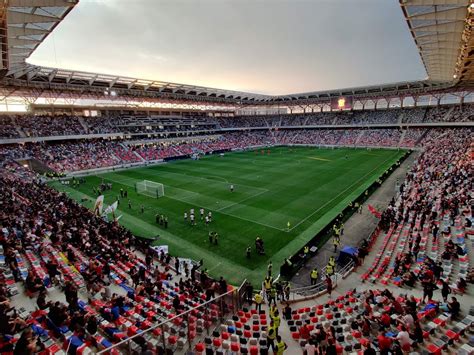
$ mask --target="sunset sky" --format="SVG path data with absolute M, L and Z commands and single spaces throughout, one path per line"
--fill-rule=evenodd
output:
M 40 65 L 205 86 L 270 94 L 284 94 L 424 79 L 426 74 L 397 0 L 134 0 L 81 0 L 77 6 L 33 54 L 28 61 Z

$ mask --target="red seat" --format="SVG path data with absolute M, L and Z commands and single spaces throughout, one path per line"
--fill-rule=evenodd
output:
M 292 332 L 292 338 L 296 340 L 300 338 L 300 336 L 299 332 Z
M 239 344 L 237 343 L 232 343 L 231 346 L 231 350 L 234 352 L 239 352 L 240 348 Z
M 443 350 L 436 345 L 434 344 L 430 344 L 426 347 L 429 352 L 435 355 L 441 355 L 442 351 Z
M 216 347 L 220 347 L 222 343 L 221 339 L 217 338 L 214 338 L 213 341 L 213 345 Z
M 446 336 L 447 336 L 452 340 L 457 340 L 455 341 L 459 340 L 460 334 L 457 333 L 450 329 L 446 332 Z
M 197 343 L 195 346 L 195 351 L 198 352 L 204 352 L 205 348 L 205 345 L 202 343 Z
M 168 339 L 169 344 L 173 344 L 172 345 L 176 344 L 177 340 L 177 337 L 175 336 L 169 336 Z
M 230 335 L 228 332 L 222 332 L 221 337 L 221 338 L 225 340 L 229 339 Z
M 359 331 L 353 331 L 352 334 L 353 337 L 359 339 L 357 338 L 361 338 L 361 332 Z
M 250 355 L 257 355 L 259 354 L 259 350 L 257 346 L 251 346 L 249 351 Z
M 405 352 L 409 352 L 411 348 L 411 346 L 408 342 L 406 345 L 405 343 L 402 347 L 402 350 Z

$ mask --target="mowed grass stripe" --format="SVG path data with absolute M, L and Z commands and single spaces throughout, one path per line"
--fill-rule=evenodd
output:
M 139 235 L 148 236 L 159 234 L 167 237 L 160 242 L 169 243 L 172 253 L 195 258 L 199 254 L 204 258 L 206 267 L 215 268 L 215 276 L 224 275 L 237 284 L 243 276 L 256 280 L 264 275 L 267 262 L 272 258 L 275 266 L 311 238 L 333 215 L 337 215 L 351 196 L 360 193 L 403 153 L 390 150 L 372 150 L 370 156 L 365 149 L 327 149 L 278 147 L 271 149 L 271 155 L 257 155 L 253 152 L 226 153 L 224 157 L 207 156 L 198 161 L 182 160 L 156 166 L 121 171 L 87 178 L 87 183 L 77 189 L 83 194 L 92 195 L 92 186 L 97 186 L 103 177 L 116 180 L 112 190 L 105 193 L 106 204 L 112 203 L 118 195 L 121 187 L 128 189 L 133 208 L 129 211 L 123 199 L 119 209 L 125 213 L 121 221 Z M 213 210 L 214 221 L 208 228 L 199 220 L 197 226 L 193 227 L 183 221 L 183 211 L 204 206 Z M 165 184 L 165 198 L 155 199 L 134 193 L 134 182 L 144 180 L 156 181 Z M 267 256 L 245 258 L 245 248 L 249 245 L 253 247 L 256 235 L 261 235 L 265 241 Z M 168 215 L 170 223 L 167 231 L 155 224 L 154 218 L 156 211 Z M 215 230 L 221 235 L 219 246 L 208 245 L 207 236 L 208 230 Z M 232 195 L 225 181 L 232 182 L 237 188 Z M 330 161 L 317 161 L 306 157 L 320 157 Z M 142 203 L 145 207 L 145 213 L 141 214 L 138 208 Z M 286 231 L 286 224 L 290 220 L 292 230 Z

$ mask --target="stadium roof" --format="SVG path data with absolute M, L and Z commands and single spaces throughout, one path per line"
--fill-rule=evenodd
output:
M 25 61 L 39 45 L 44 40 L 75 6 L 79 0 L 1 0 L 0 5 L 2 8 L 0 15 L 2 19 L 2 30 L 7 30 L 0 33 L 4 37 L 6 31 L 8 47 L 2 46 L 2 67 L 12 71 L 25 66 Z M 6 42 L 1 38 L 2 44 Z
M 316 102 L 344 95 L 356 97 L 370 97 L 388 95 L 402 95 L 406 93 L 420 93 L 447 89 L 457 84 L 464 86 L 470 85 L 474 76 L 470 58 L 473 53 L 471 30 L 474 8 L 471 0 L 399 0 L 411 33 L 418 47 L 429 78 L 423 81 L 408 82 L 344 89 L 274 96 L 159 81 L 36 66 L 26 63 L 26 59 L 48 35 L 77 4 L 80 0 L 0 0 L 0 44 L 2 52 L 2 60 L 0 68 L 4 73 L 3 84 L 10 87 L 79 92 L 89 94 L 106 94 L 154 98 L 230 102 L 241 104 L 272 103 L 292 104 Z
M 430 80 L 448 82 L 468 79 L 468 77 L 461 77 L 467 63 L 467 58 L 472 50 L 471 27 L 473 23 L 474 6 L 471 0 L 400 0 L 400 4 L 411 33 L 419 50 L 421 57 Z

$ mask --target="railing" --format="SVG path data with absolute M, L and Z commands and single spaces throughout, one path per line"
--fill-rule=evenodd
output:
M 171 318 L 154 325 L 145 330 L 116 343 L 109 347 L 98 352 L 98 354 L 112 354 L 116 353 L 125 354 L 132 354 L 135 350 L 140 349 L 144 338 L 147 343 L 152 345 L 164 353 L 169 350 L 174 351 L 184 350 L 186 343 L 191 350 L 193 342 L 200 334 L 194 334 L 190 329 L 189 318 L 198 311 L 204 312 L 203 318 L 205 323 L 209 318 L 211 323 L 203 327 L 202 333 L 206 332 L 208 336 L 212 329 L 220 325 L 224 319 L 232 316 L 243 305 L 242 296 L 242 291 L 246 283 L 245 279 L 240 286 L 198 306 L 190 309 Z M 168 344 L 165 334 L 176 322 L 181 322 L 181 330 L 186 332 L 183 338 L 187 339 L 185 343 Z M 219 311 L 218 316 L 213 319 L 211 313 L 211 309 L 212 305 L 216 305 Z M 160 329 L 159 336 L 153 333 L 156 329 Z
M 327 286 L 325 281 L 322 281 L 314 285 L 311 285 L 292 289 L 290 298 L 294 301 L 298 295 L 299 296 L 308 297 L 315 296 L 326 290 Z M 334 273 L 331 278 L 333 282 L 333 287 L 336 287 L 339 282 L 344 279 L 347 275 L 355 266 L 355 262 L 351 260 L 345 265 Z M 324 269 L 321 270 L 321 275 L 327 277 L 325 274 Z

